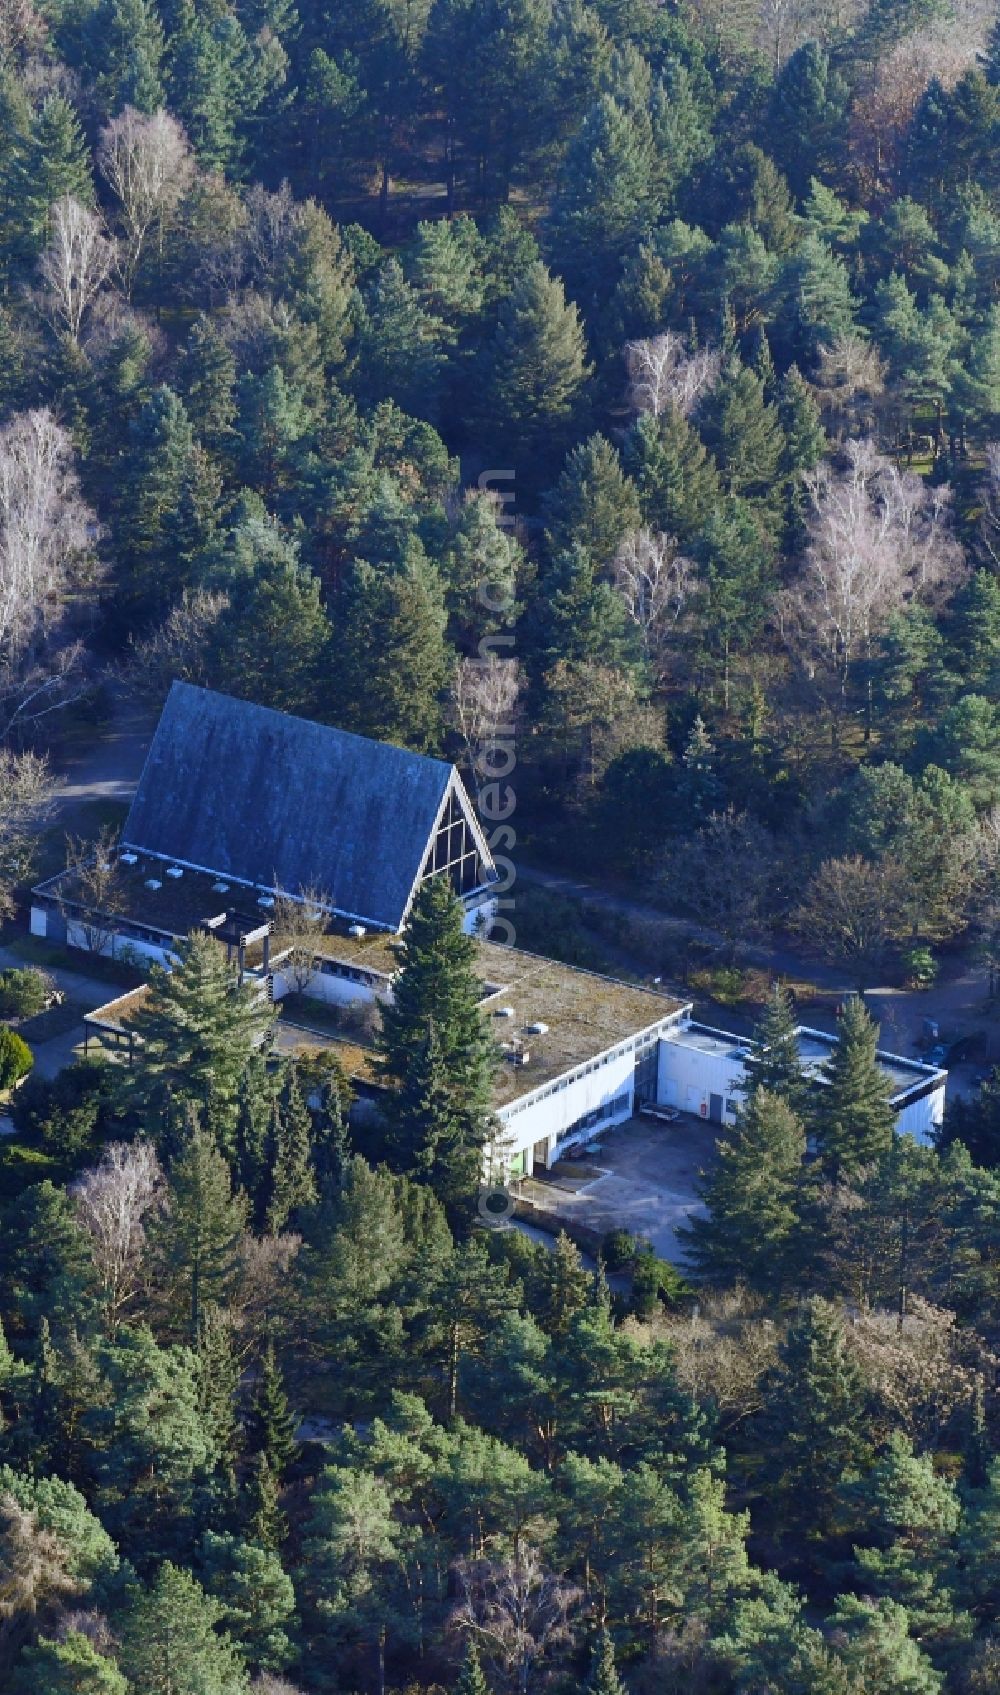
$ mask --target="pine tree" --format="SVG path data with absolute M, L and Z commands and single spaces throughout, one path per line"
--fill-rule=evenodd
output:
M 204 1313 L 214 1306 L 225 1305 L 236 1279 L 239 1250 L 246 1222 L 246 1205 L 242 1196 L 233 1197 L 228 1166 L 204 1130 L 192 1118 L 189 1122 L 186 1144 L 169 1172 L 168 1207 L 154 1234 L 155 1256 L 160 1264 L 178 1326 L 186 1328 L 192 1343 L 197 1343 Z
M 284 1387 L 283 1377 L 277 1359 L 273 1339 L 268 1338 L 261 1355 L 260 1373 L 246 1420 L 246 1446 L 249 1452 L 263 1456 L 277 1485 L 281 1486 L 289 1467 L 297 1456 L 298 1448 L 295 1438 L 295 1422 Z
M 585 550 L 599 575 L 611 577 L 619 547 L 626 536 L 640 526 L 641 516 L 637 491 L 623 471 L 618 451 L 603 435 L 596 434 L 570 451 L 559 478 L 545 499 L 546 549 L 552 559 L 578 545 Z
M 719 379 L 699 409 L 698 425 L 703 441 L 715 458 L 727 492 L 772 504 L 785 445 L 777 410 L 765 400 L 763 385 L 757 374 L 735 355 L 725 362 Z
M 288 1064 L 283 1088 L 276 1104 L 275 1128 L 276 1132 L 271 1181 L 271 1194 L 267 1217 L 268 1231 L 273 1234 L 278 1234 L 299 1210 L 315 1204 L 317 1192 L 311 1157 L 311 1116 L 302 1096 L 294 1063 Z
M 102 1652 L 80 1630 L 69 1629 L 57 1640 L 42 1635 L 35 1644 L 25 1649 L 10 1685 L 10 1695 L 128 1695 L 128 1686 L 124 1676 L 112 1660 Z
M 947 1579 L 955 1533 L 962 1513 L 955 1485 L 937 1474 L 930 1455 L 915 1455 L 910 1440 L 899 1432 L 891 1434 L 886 1450 L 864 1479 L 860 1492 L 866 1516 L 866 1541 L 873 1538 L 874 1546 L 855 1547 L 855 1560 L 864 1593 L 887 1597 L 905 1607 L 912 1620 L 912 1628 L 921 1641 L 940 1640 L 956 1628 L 955 1610 Z
M 193 325 L 182 350 L 178 372 L 178 389 L 194 431 L 205 447 L 213 454 L 224 457 L 232 452 L 234 441 L 233 425 L 236 414 L 235 389 L 236 365 L 233 353 L 210 319 L 202 314 Z
M 637 487 L 644 520 L 653 530 L 676 536 L 683 546 L 689 546 L 721 503 L 722 495 L 718 470 L 697 433 L 672 407 L 656 419 L 649 414 L 639 419 L 625 443 L 625 467 Z
M 350 574 L 339 608 L 343 644 L 338 693 L 339 719 L 357 732 L 429 753 L 438 749 L 442 730 L 442 699 L 453 659 L 445 640 L 446 614 L 442 584 L 436 570 L 418 552 L 397 572 L 381 572 L 360 561 Z
M 761 1482 L 764 1487 L 771 1530 L 797 1544 L 815 1545 L 831 1534 L 845 1475 L 860 1468 L 869 1455 L 865 1389 L 860 1370 L 847 1352 L 842 1324 L 832 1308 L 819 1299 L 810 1299 L 793 1320 L 779 1351 L 779 1361 L 762 1383 L 764 1405 L 755 1430 L 766 1465 Z
M 622 259 L 656 221 L 658 197 L 654 185 L 654 154 L 652 128 L 647 109 L 621 103 L 604 93 L 586 115 L 567 150 L 559 176 L 551 218 L 552 243 L 560 273 L 567 278 L 576 297 L 589 301 L 610 292 L 618 282 Z
M 568 435 L 579 420 L 585 401 L 589 373 L 583 329 L 576 308 L 566 302 L 562 283 L 538 261 L 530 267 L 501 308 L 497 331 L 484 349 L 480 370 L 482 423 L 494 447 L 532 488 L 543 487 L 565 451 Z
M 740 1111 L 736 1126 L 719 1142 L 717 1162 L 702 1183 L 700 1192 L 707 1216 L 693 1215 L 683 1232 L 689 1256 L 701 1274 L 726 1284 L 742 1278 L 753 1288 L 768 1294 L 779 1292 L 795 1279 L 806 1144 L 804 1128 L 789 1103 L 757 1083 Z
M 393 1114 L 404 1098 L 413 1069 L 423 1063 L 428 1073 L 433 1059 L 435 1089 L 443 1083 L 451 1094 L 452 1121 L 448 1128 L 447 1185 L 450 1199 L 457 1199 L 457 1189 L 473 1186 L 479 1174 L 475 1168 L 488 1134 L 490 1087 L 495 1052 L 479 1009 L 481 982 L 474 968 L 477 944 L 463 932 L 463 908 L 444 877 L 428 878 L 418 889 L 398 950 L 400 968 L 394 981 L 392 1001 L 382 1006 L 382 1026 L 376 1041 L 378 1072 L 397 1093 Z M 433 1029 L 435 1053 L 428 1055 L 428 1032 Z
M 222 1611 L 189 1572 L 167 1562 L 161 1566 L 149 1588 L 138 1592 L 126 1612 L 121 1632 L 120 1664 L 131 1686 L 145 1695 L 227 1695 L 244 1695 L 248 1682 L 239 1656 L 227 1637 L 219 1636 L 215 1627 Z
M 216 940 L 197 931 L 176 946 L 176 962 L 171 972 L 154 965 L 150 972 L 150 993 L 135 1015 L 134 1028 L 138 1039 L 136 1062 L 123 1082 L 126 1099 L 135 1100 L 137 1110 L 152 1109 L 163 1119 L 169 1100 L 188 1102 L 204 1111 L 214 1090 L 217 1110 L 226 1113 L 230 1128 L 234 1128 L 239 1087 L 251 1059 L 270 1031 L 274 1015 L 254 985 L 238 985 L 235 970 Z M 223 1150 L 231 1157 L 231 1145 Z
M 752 1090 L 762 1088 L 786 1101 L 795 1111 L 804 1110 L 806 1095 L 793 1001 L 790 994 L 782 984 L 776 982 L 772 986 L 764 1012 L 754 1028 L 754 1053 L 748 1076 Z
M 462 1668 L 458 1678 L 453 1687 L 453 1695 L 490 1695 L 490 1690 L 482 1670 L 478 1652 L 474 1639 L 470 1638 L 467 1645 Z
M 824 1165 L 834 1180 L 853 1175 L 859 1168 L 881 1159 L 891 1145 L 895 1130 L 895 1114 L 891 1105 L 892 1087 L 876 1056 L 878 1031 L 860 996 L 850 998 L 839 1019 L 837 1044 L 823 1068 L 823 1085 L 815 1116 L 817 1135 Z
M 593 1649 L 590 1672 L 586 1686 L 586 1695 L 627 1695 L 617 1671 L 613 1641 L 605 1627 L 601 1633 Z
M 60 93 L 49 94 L 32 120 L 22 146 L 15 148 L 4 167 L 2 187 L 10 221 L 4 243 L 21 264 L 32 264 L 48 241 L 50 209 L 55 202 L 69 195 L 89 207 L 95 201 L 89 152 L 76 112 Z
M 608 580 L 598 580 L 594 560 L 582 543 L 576 543 L 564 553 L 556 555 L 538 576 L 525 623 L 525 649 L 533 672 L 540 676 L 561 662 L 567 663 L 592 661 L 622 670 L 637 667 L 641 655 L 636 626 L 628 616 L 622 597 Z

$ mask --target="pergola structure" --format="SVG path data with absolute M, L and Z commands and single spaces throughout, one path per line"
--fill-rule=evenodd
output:
M 271 921 L 259 922 L 256 918 L 237 912 L 224 911 L 218 915 L 204 919 L 199 927 L 226 948 L 227 963 L 232 964 L 235 955 L 239 986 L 243 985 L 245 975 L 247 949 L 260 943 L 262 950 L 262 970 L 265 980 L 269 977 Z

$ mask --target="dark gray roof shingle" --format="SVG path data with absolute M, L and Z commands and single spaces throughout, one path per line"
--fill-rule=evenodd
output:
M 397 930 L 454 770 L 450 764 L 181 682 L 174 682 L 155 733 L 122 836 L 126 845 L 266 888 L 274 885 L 293 893 L 310 886 L 329 894 L 338 913 Z

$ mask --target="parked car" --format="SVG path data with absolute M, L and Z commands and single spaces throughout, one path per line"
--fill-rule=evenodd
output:
M 641 1104 L 639 1108 L 640 1116 L 647 1117 L 662 1123 L 670 1124 L 678 1122 L 681 1117 L 680 1111 L 674 1107 L 648 1102 Z

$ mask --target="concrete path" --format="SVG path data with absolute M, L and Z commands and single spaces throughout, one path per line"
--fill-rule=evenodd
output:
M 117 689 L 111 691 L 111 716 L 100 728 L 92 745 L 71 755 L 56 768 L 57 784 L 54 805 L 57 818 L 72 831 L 83 808 L 97 801 L 115 801 L 127 804 L 135 791 L 156 722 L 156 715 Z

